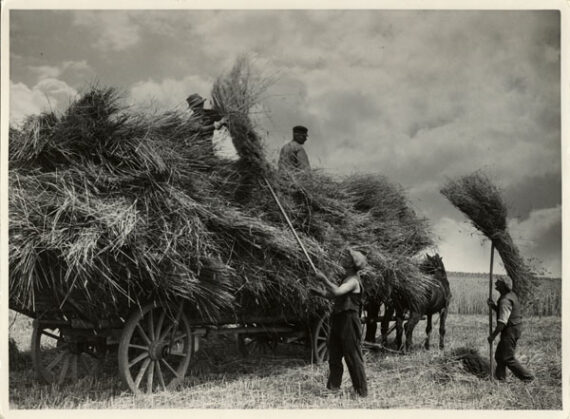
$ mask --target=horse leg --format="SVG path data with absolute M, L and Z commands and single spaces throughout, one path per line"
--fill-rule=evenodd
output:
M 445 308 L 441 310 L 440 314 L 439 335 L 439 347 L 440 349 L 444 349 L 444 338 L 446 333 L 446 329 L 445 327 L 447 314 L 448 310 L 446 306 Z
M 430 349 L 430 339 L 432 328 L 432 314 L 427 314 L 426 327 L 426 336 L 425 349 L 428 350 Z
M 405 326 L 403 321 L 404 315 L 404 313 L 400 311 L 396 311 L 396 346 L 398 350 L 402 350 L 403 348 L 403 344 L 402 339 L 403 333 Z
M 366 326 L 365 341 L 374 343 L 376 341 L 377 321 L 378 313 L 380 308 L 380 304 L 375 302 L 371 302 L 366 305 L 367 318 L 366 316 Z
M 393 307 L 389 305 L 385 305 L 385 308 L 383 317 L 381 323 L 381 342 L 383 346 L 386 346 L 388 341 L 388 334 L 390 322 L 393 316 L 395 311 Z
M 409 351 L 411 349 L 413 342 L 413 331 L 415 327 L 421 318 L 421 314 L 412 312 L 410 312 L 410 317 L 405 327 L 406 337 L 406 351 Z

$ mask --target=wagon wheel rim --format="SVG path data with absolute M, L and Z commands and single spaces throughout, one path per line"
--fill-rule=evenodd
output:
M 135 311 L 128 320 L 122 332 L 119 345 L 118 358 L 120 375 L 123 381 L 134 393 L 151 393 L 174 388 L 181 383 L 185 375 L 192 356 L 193 338 L 190 324 L 186 315 L 182 312 L 177 323 L 173 314 L 167 307 L 149 305 L 140 310 Z
M 31 347 L 32 362 L 38 378 L 48 384 L 54 383 L 59 385 L 76 382 L 86 377 L 94 377 L 99 373 L 105 354 L 105 346 L 102 342 L 79 337 L 73 338 L 68 330 L 63 332 L 58 328 L 51 328 L 35 324 L 33 331 Z
M 313 330 L 313 340 L 312 349 L 314 353 L 316 362 L 320 363 L 328 360 L 329 353 L 328 352 L 328 343 L 330 328 L 329 319 L 329 315 L 323 315 L 317 322 Z

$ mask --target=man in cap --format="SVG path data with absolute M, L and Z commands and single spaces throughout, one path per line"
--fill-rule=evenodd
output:
M 306 152 L 303 146 L 308 137 L 308 129 L 303 126 L 295 126 L 293 129 L 293 139 L 281 148 L 278 164 L 280 170 L 310 171 L 310 163 Z
M 497 313 L 497 324 L 495 329 L 488 338 L 489 343 L 493 342 L 496 336 L 500 334 L 500 340 L 495 353 L 496 366 L 495 373 L 496 380 L 505 380 L 506 376 L 506 368 L 508 367 L 515 376 L 524 381 L 530 382 L 534 379 L 533 375 L 523 367 L 515 357 L 515 353 L 517 342 L 521 335 L 522 320 L 520 304 L 517 296 L 512 290 L 513 286 L 512 281 L 508 276 L 497 278 L 495 285 L 495 289 L 500 293 L 500 297 L 496 305 L 491 298 L 488 301 L 489 306 Z
M 319 272 L 317 276 L 324 284 L 327 289 L 326 293 L 319 290 L 311 290 L 319 295 L 334 298 L 334 306 L 330 321 L 330 332 L 328 344 L 329 354 L 329 366 L 330 370 L 327 384 L 327 388 L 331 390 L 338 390 L 341 386 L 343 371 L 342 357 L 346 362 L 355 392 L 362 397 L 366 397 L 368 392 L 361 345 L 362 332 L 360 318 L 362 303 L 363 286 L 358 273 L 367 265 L 365 255 L 349 248 L 343 255 L 341 264 L 345 271 L 345 277 L 338 286 L 326 277 L 323 273 Z
M 222 118 L 218 112 L 212 109 L 204 109 L 204 104 L 206 99 L 195 93 L 188 96 L 186 100 L 191 111 L 192 111 L 191 122 L 193 124 L 199 138 L 205 140 L 211 140 L 215 130 L 220 129 L 228 120 L 224 117 Z M 212 146 L 212 153 L 213 151 L 213 143 Z

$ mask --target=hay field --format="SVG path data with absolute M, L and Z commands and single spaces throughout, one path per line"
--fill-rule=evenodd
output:
M 476 347 L 483 356 L 487 353 L 486 337 L 487 325 L 486 315 L 461 315 L 453 314 L 448 317 L 447 349 L 444 353 L 434 348 L 429 352 L 419 348 L 424 338 L 424 322 L 419 323 L 415 336 L 416 350 L 409 354 L 365 352 L 370 396 L 366 399 L 357 399 L 351 394 L 349 376 L 345 376 L 341 393 L 329 393 L 324 387 L 328 365 L 311 365 L 303 348 L 282 344 L 278 345 L 276 353 L 264 355 L 256 359 L 247 359 L 240 356 L 231 338 L 217 338 L 202 342 L 202 349 L 196 356 L 181 390 L 134 397 L 118 379 L 116 359 L 110 358 L 101 377 L 96 381 L 82 380 L 77 386 L 55 387 L 39 384 L 34 381 L 28 349 L 31 322 L 19 314 L 9 331 L 23 353 L 15 359 L 10 378 L 10 409 L 65 408 L 73 409 L 142 408 L 226 408 L 238 409 L 261 408 L 298 408 L 307 409 L 356 408 L 377 409 L 402 408 L 479 409 L 562 409 L 561 346 L 561 317 L 532 317 L 527 319 L 526 328 L 518 349 L 518 356 L 524 365 L 528 365 L 538 378 L 532 384 L 524 384 L 510 377 L 506 383 L 497 384 L 476 378 L 464 371 L 460 365 L 446 360 L 447 351 L 463 346 Z M 432 339 L 436 338 L 437 332 L 433 332 Z
M 461 273 L 448 273 L 448 278 L 452 295 L 452 300 L 450 306 L 450 313 L 459 314 L 484 314 L 488 313 L 488 307 L 486 303 L 488 296 L 488 275 L 483 274 Z M 561 316 L 561 302 L 562 294 L 560 278 L 541 278 L 537 280 L 537 292 L 535 292 L 535 300 L 529 314 L 537 316 Z M 494 300 L 498 298 L 498 294 L 494 289 Z

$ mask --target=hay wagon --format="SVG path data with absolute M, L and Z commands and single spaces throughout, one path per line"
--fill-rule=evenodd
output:
M 187 301 L 179 301 L 174 304 L 163 304 L 157 301 L 133 308 L 125 318 L 98 321 L 86 320 L 90 316 L 82 312 L 82 304 L 69 298 L 62 304 L 54 306 L 53 301 L 35 301 L 35 312 L 11 304 L 11 308 L 34 319 L 31 346 L 32 362 L 38 378 L 47 383 L 64 384 L 98 374 L 107 353 L 116 352 L 119 374 L 123 382 L 135 393 L 159 391 L 174 388 L 184 379 L 193 355 L 199 350 L 201 338 L 217 334 L 235 336 L 238 348 L 243 355 L 254 356 L 269 350 L 274 350 L 278 343 L 303 344 L 311 350 L 311 360 L 318 363 L 327 359 L 328 313 L 323 313 L 311 319 L 293 320 L 278 316 L 268 317 L 253 315 L 233 315 L 221 316 L 215 323 L 193 318 L 187 308 Z

